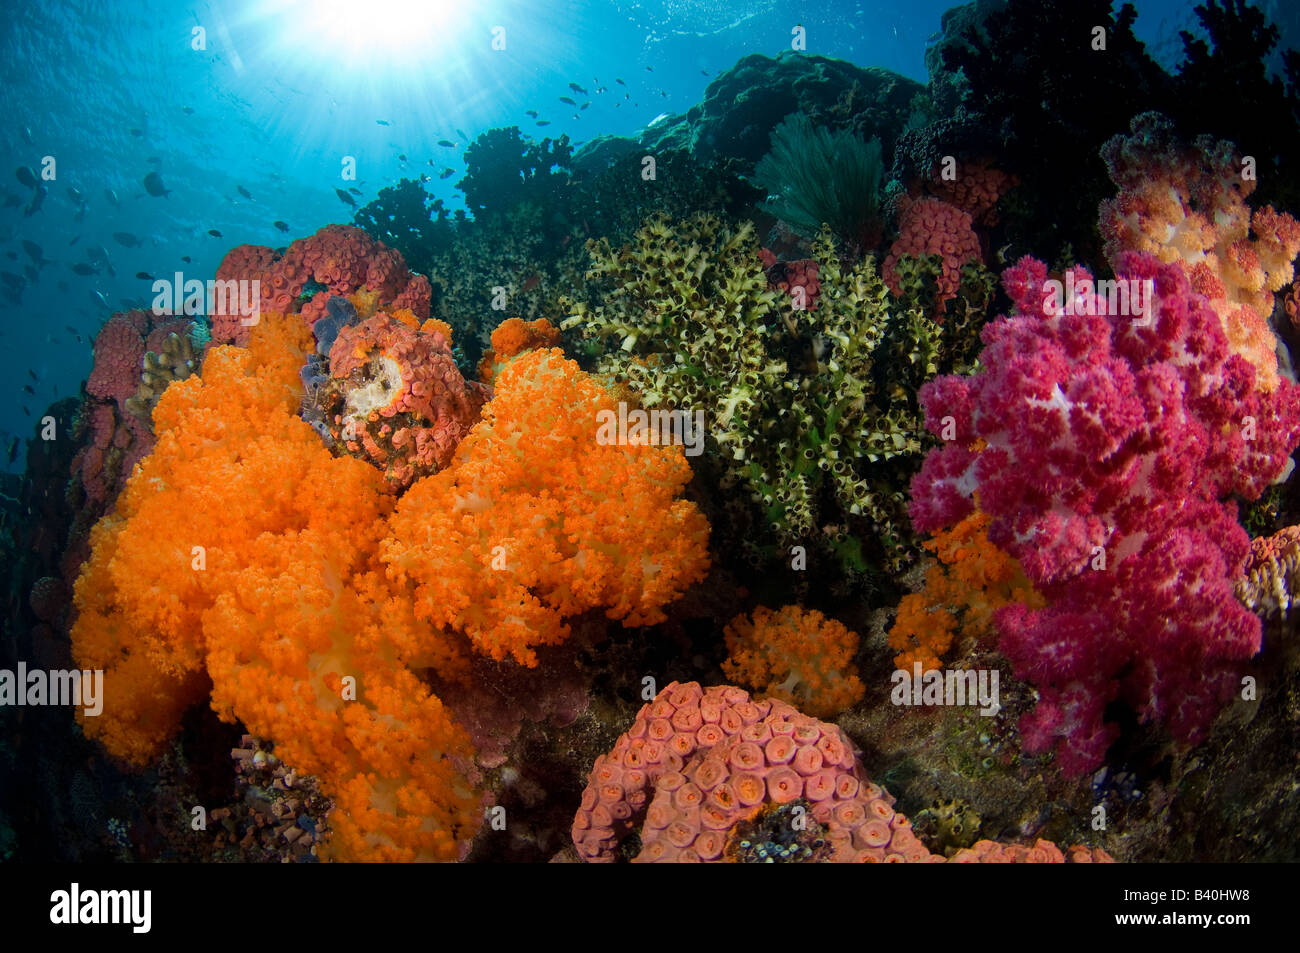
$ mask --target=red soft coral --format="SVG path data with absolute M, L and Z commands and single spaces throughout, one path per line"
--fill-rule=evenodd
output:
M 912 485 L 911 515 L 918 530 L 933 531 L 969 514 L 975 497 L 991 519 L 989 540 L 1015 557 L 1048 604 L 1042 610 L 1012 605 L 994 617 L 1003 634 L 1000 647 L 1040 692 L 1039 708 L 1023 722 L 1027 750 L 1042 751 L 1055 743 L 1064 769 L 1077 774 L 1097 765 L 1116 730 L 1101 721 L 1105 704 L 1118 695 L 1145 721 L 1163 721 L 1179 739 L 1195 742 L 1234 683 L 1237 665 L 1260 647 L 1260 622 L 1232 596 L 1249 545 L 1230 497 L 1255 498 L 1281 473 L 1300 437 L 1300 389 L 1282 380 L 1270 394 L 1255 387 L 1255 367 L 1230 350 L 1219 318 L 1177 265 L 1127 253 L 1119 257 L 1118 278 L 1151 283 L 1150 316 L 1111 314 L 1081 269 L 1067 276 L 1077 291 L 1073 300 L 1044 289 L 1045 266 L 1026 258 L 1003 277 L 1016 311 L 983 329 L 982 371 L 970 378 L 944 377 L 923 387 L 920 398 L 931 432 L 958 438 L 930 454 Z

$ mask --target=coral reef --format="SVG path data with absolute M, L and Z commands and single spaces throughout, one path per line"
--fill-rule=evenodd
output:
M 669 149 L 685 149 L 703 163 L 725 157 L 739 160 L 746 172 L 769 150 L 772 130 L 791 113 L 803 113 L 837 129 L 847 129 L 864 142 L 879 137 L 885 155 L 889 155 L 910 114 L 913 97 L 922 90 L 919 84 L 887 69 L 859 67 L 840 59 L 786 52 L 774 58 L 755 53 L 742 57 L 733 67 L 718 74 L 707 87 L 703 100 L 683 115 L 669 117 L 645 130 L 630 147 L 643 154 L 658 154 Z M 610 142 L 590 143 L 574 157 L 575 166 L 582 167 L 589 156 L 608 155 Z
M 792 605 L 775 612 L 763 606 L 756 608 L 751 616 L 737 616 L 723 631 L 729 655 L 723 666 L 724 675 L 735 682 L 751 686 L 763 696 L 785 701 L 810 715 L 820 718 L 830 717 L 861 700 L 865 688 L 853 671 L 853 661 L 858 649 L 858 636 L 843 625 L 819 612 Z
M 1067 303 L 1048 285 L 1045 265 L 1027 258 L 1003 276 L 1016 310 L 985 328 L 981 371 L 969 378 L 942 377 L 921 389 L 927 427 L 949 442 L 929 455 L 912 486 L 911 514 L 918 530 L 933 531 L 971 514 L 975 501 L 990 516 L 989 539 L 1020 561 L 1026 575 L 1048 604 L 1040 610 L 1016 603 L 995 613 L 1001 649 L 1040 692 L 1039 706 L 1020 724 L 1027 752 L 1055 748 L 1062 770 L 1077 774 L 1097 767 L 1119 728 L 1102 720 L 1104 707 L 1119 696 L 1145 721 L 1164 722 L 1177 739 L 1195 743 L 1236 683 L 1239 664 L 1260 648 L 1259 621 L 1235 599 L 1231 588 L 1249 547 L 1229 495 L 1252 499 L 1281 474 L 1300 437 L 1300 392 L 1285 380 L 1269 395 L 1254 387 L 1255 367 L 1230 351 L 1218 317 L 1178 266 L 1127 253 L 1120 259 L 1119 278 L 1153 282 L 1145 321 L 1112 312 L 1081 269 L 1066 276 L 1079 293 Z

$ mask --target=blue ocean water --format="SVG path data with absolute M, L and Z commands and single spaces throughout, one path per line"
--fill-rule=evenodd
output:
M 463 148 L 486 128 L 515 125 L 538 138 L 566 133 L 579 145 L 598 133 L 630 134 L 664 116 L 684 112 L 701 99 L 712 77 L 749 53 L 787 50 L 794 25 L 805 26 L 808 52 L 890 69 L 925 82 L 925 51 L 952 0 L 890 0 L 886 2 L 550 2 L 531 0 L 336 3 L 281 0 L 208 3 L 116 2 L 7 2 L 7 27 L 0 39 L 0 72 L 6 105 L 0 141 L 5 158 L 0 215 L 0 448 L 32 436 L 45 406 L 78 393 L 90 369 L 92 337 L 112 312 L 149 302 L 150 276 L 210 278 L 228 249 L 245 242 L 280 247 L 331 222 L 351 222 L 353 211 L 335 192 L 341 186 L 356 187 L 358 207 L 401 178 L 427 175 L 429 191 L 455 209 Z M 1137 34 L 1165 64 L 1179 53 L 1178 30 L 1192 25 L 1192 0 L 1140 2 Z M 21 166 L 43 175 L 44 201 L 14 173 Z M 1273 0 L 1264 6 L 1285 28 L 1298 6 Z M 23 469 L 22 441 L 0 463 L 9 470 Z M 149 195 L 142 180 L 156 171 L 167 194 Z M 339 178 L 344 156 L 357 160 L 357 181 Z

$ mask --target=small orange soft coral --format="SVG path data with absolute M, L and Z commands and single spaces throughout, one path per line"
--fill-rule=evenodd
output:
M 894 665 L 909 672 L 917 661 L 926 670 L 941 669 L 940 655 L 948 651 L 958 630 L 980 640 L 991 633 L 993 612 L 1014 602 L 1040 609 L 1045 603 L 1026 578 L 1018 562 L 990 542 L 987 537 L 988 516 L 978 510 L 949 529 L 939 532 L 923 546 L 938 557 L 938 562 L 927 571 L 923 591 L 905 596 L 900 602 L 897 618 L 888 638 L 890 646 L 899 651 Z
M 544 317 L 528 323 L 519 318 L 510 318 L 503 322 L 491 333 L 491 349 L 486 351 L 478 367 L 480 380 L 486 384 L 491 384 L 505 362 L 526 350 L 559 346 L 561 333 Z
M 478 650 L 498 660 L 510 655 L 527 666 L 537 665 L 534 646 L 561 643 L 568 634 L 565 618 L 597 607 L 629 626 L 662 622 L 662 607 L 703 576 L 708 568 L 708 522 L 692 503 L 677 498 L 691 473 L 680 447 L 606 445 L 597 441 L 599 412 L 616 412 L 615 398 L 555 348 L 524 353 L 503 368 L 482 420 L 460 444 L 450 468 L 418 481 L 403 497 L 389 522 L 390 534 L 383 544 L 383 558 L 394 581 L 414 584 L 418 616 L 464 633 Z
M 741 614 L 723 630 L 730 657 L 723 664 L 723 670 L 729 679 L 751 686 L 761 693 L 787 702 L 816 717 L 831 717 L 860 700 L 865 692 L 862 682 L 850 669 L 860 641 L 857 634 L 819 612 L 792 605 L 775 612 L 761 605 L 753 612 L 752 619 Z
M 464 657 L 443 634 L 416 620 L 410 596 L 389 583 L 377 554 L 394 501 L 379 472 L 359 459 L 332 456 L 308 424 L 294 414 L 300 399 L 299 370 L 311 338 L 301 318 L 264 315 L 247 348 L 217 347 L 208 354 L 202 374 L 168 388 L 155 411 L 158 444 L 129 482 L 116 512 L 93 530 L 93 554 L 76 586 L 77 620 L 71 636 L 78 663 L 105 670 L 106 702 L 101 716 L 81 718 L 86 733 L 132 763 L 146 764 L 177 729 L 184 709 L 211 691 L 212 706 L 224 720 L 241 721 L 251 733 L 274 740 L 282 760 L 318 777 L 324 790 L 336 799 L 329 849 L 338 857 L 381 860 L 458 859 L 481 822 L 480 802 L 459 769 L 473 756 L 467 737 L 413 672 L 431 667 L 450 678 L 465 673 Z

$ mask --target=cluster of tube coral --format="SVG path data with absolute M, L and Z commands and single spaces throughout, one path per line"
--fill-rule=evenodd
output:
M 859 678 L 852 672 L 859 642 L 857 634 L 819 612 L 792 605 L 775 612 L 761 605 L 750 615 L 741 615 L 731 621 L 723 632 L 729 655 L 722 668 L 728 678 L 751 687 L 768 697 L 782 700 L 815 717 L 831 717 L 861 700 L 865 689 Z
M 318 778 L 336 806 L 331 816 L 330 854 L 348 859 L 455 859 L 463 855 L 480 822 L 480 798 L 465 775 L 474 756 L 467 736 L 418 674 L 429 670 L 452 682 L 468 674 L 466 642 L 499 658 L 505 643 L 524 661 L 530 644 L 556 640 L 566 614 L 600 606 L 630 625 L 659 619 L 660 608 L 707 567 L 707 524 L 695 508 L 674 498 L 687 473 L 679 448 L 595 447 L 595 411 L 609 404 L 608 395 L 555 351 L 518 358 L 503 375 L 490 412 L 449 468 L 412 486 L 395 519 L 396 492 L 377 467 L 350 456 L 334 456 L 299 413 L 302 368 L 314 341 L 302 317 L 271 314 L 252 329 L 249 348 L 219 347 L 209 352 L 202 375 L 169 387 L 154 412 L 158 441 L 119 500 L 117 512 L 95 526 L 92 555 L 77 583 L 73 651 L 81 665 L 106 670 L 104 715 L 82 723 L 111 753 L 139 765 L 149 762 L 178 729 L 182 712 L 208 695 L 217 714 L 275 742 L 281 759 Z M 431 592 L 440 583 L 456 591 L 468 613 L 429 619 L 455 602 Z M 534 590 L 547 600 L 539 612 L 530 611 Z M 489 587 L 496 601 L 476 598 Z
M 748 847 L 742 838 L 746 827 L 765 813 L 791 804 L 803 810 L 789 812 L 782 820 L 798 831 L 768 862 L 822 860 L 818 851 L 825 842 L 830 862 L 943 862 L 916 837 L 907 818 L 893 810 L 894 798 L 864 774 L 856 747 L 840 728 L 805 715 L 780 700 L 753 701 L 741 688 L 673 682 L 647 704 L 608 754 L 597 757 L 572 827 L 573 842 L 580 856 L 591 863 L 615 861 L 620 843 L 639 823 L 641 847 L 633 862 L 726 862 Z M 1061 861 L 1061 852 L 1042 849 L 1043 842 L 1016 858 L 1024 861 Z M 1004 852 L 977 846 L 978 851 L 963 852 L 960 861 L 1004 860 Z M 1110 860 L 1104 851 L 1079 846 L 1070 850 L 1071 860 Z
M 898 203 L 899 233 L 882 265 L 881 275 L 895 295 L 903 292 L 899 271 L 899 260 L 906 256 L 918 258 L 928 255 L 940 255 L 942 266 L 938 281 L 938 303 L 939 308 L 956 296 L 961 280 L 961 266 L 981 259 L 980 238 L 974 233 L 971 215 L 957 207 L 935 198 L 914 199 L 905 195 Z
M 1132 119 L 1131 135 L 1114 137 L 1103 146 L 1102 155 L 1120 194 L 1101 205 L 1099 227 L 1106 240 L 1105 253 L 1114 267 L 1123 251 L 1145 252 L 1184 269 L 1194 289 L 1205 297 L 1219 318 L 1231 349 L 1247 358 L 1257 369 L 1257 386 L 1269 390 L 1278 382 L 1276 339 L 1268 324 L 1274 303 L 1273 295 L 1293 280 L 1293 260 L 1300 251 L 1300 222 L 1267 206 L 1253 211 L 1245 200 L 1257 186 L 1251 167 L 1231 143 L 1203 135 L 1189 146 L 1177 140 L 1171 123 L 1158 113 L 1147 112 Z
M 1237 666 L 1260 649 L 1260 622 L 1232 594 L 1249 545 L 1230 497 L 1253 499 L 1281 474 L 1300 437 L 1300 390 L 1283 380 L 1268 394 L 1256 386 L 1256 367 L 1232 350 L 1212 304 L 1194 291 L 1182 267 L 1126 252 L 1119 261 L 1119 279 L 1152 282 L 1147 315 L 1114 313 L 1080 268 L 1065 277 L 1075 285 L 1077 297 L 1065 302 L 1040 262 L 1025 258 L 1003 276 L 1015 310 L 984 329 L 983 369 L 971 377 L 944 376 L 924 386 L 920 395 L 929 429 L 948 443 L 928 456 L 912 487 L 911 515 L 918 530 L 931 531 L 956 523 L 978 507 L 990 516 L 989 539 L 1019 561 L 1028 579 L 1047 601 L 1043 609 L 1017 603 L 996 612 L 1001 650 L 1040 693 L 1038 707 L 1020 722 L 1025 749 L 1034 753 L 1054 747 L 1063 770 L 1078 774 L 1097 766 L 1119 729 L 1102 718 L 1106 704 L 1119 697 L 1145 721 L 1164 722 L 1177 739 L 1195 742 L 1236 684 Z
M 995 168 L 989 159 L 963 164 L 952 177 L 944 177 L 942 166 L 933 167 L 927 179 L 929 188 L 943 201 L 969 215 L 975 225 L 992 226 L 998 223 L 997 206 L 1003 195 L 1018 183 L 1018 178 Z
M 1270 536 L 1259 537 L 1251 541 L 1250 552 L 1236 587 L 1237 594 L 1243 603 L 1262 616 L 1287 618 L 1300 592 L 1300 526 L 1289 526 Z
M 938 559 L 927 571 L 922 591 L 904 596 L 899 605 L 897 618 L 889 633 L 889 646 L 899 651 L 894 660 L 895 667 L 910 672 L 917 661 L 925 671 L 942 668 L 941 656 L 949 650 L 958 634 L 977 643 L 992 635 L 994 611 L 1016 602 L 1039 609 L 1043 601 L 1026 579 L 1018 563 L 987 539 L 988 515 L 976 510 L 949 528 L 938 531 L 922 545 Z
M 421 327 L 411 311 L 394 309 L 392 314 L 380 311 L 361 322 L 341 327 L 329 352 L 329 382 L 316 399 L 326 418 L 332 436 L 352 453 L 361 455 L 383 469 L 387 480 L 400 490 L 410 486 L 416 479 L 447 466 L 464 436 L 476 422 L 490 391 L 474 382 L 466 382 L 456 367 L 447 328 L 431 320 Z
M 816 309 L 816 300 L 820 290 L 820 283 L 818 279 L 818 262 L 812 259 L 802 259 L 787 261 L 778 260 L 777 256 L 766 248 L 759 248 L 759 256 L 771 284 L 780 290 L 790 295 L 795 308 L 812 311 Z
M 372 239 L 362 229 L 343 225 L 328 225 L 313 235 L 293 242 L 282 256 L 265 246 L 241 245 L 229 251 L 215 274 L 217 282 L 258 280 L 260 292 L 259 309 L 266 313 L 302 313 L 309 322 L 324 316 L 326 303 L 332 295 L 349 296 L 363 290 L 373 297 L 373 304 L 388 306 L 391 310 L 408 309 L 421 319 L 429 318 L 431 291 L 427 278 L 409 273 L 401 254 Z M 247 344 L 250 319 L 228 307 L 227 313 L 212 315 L 212 343 Z

